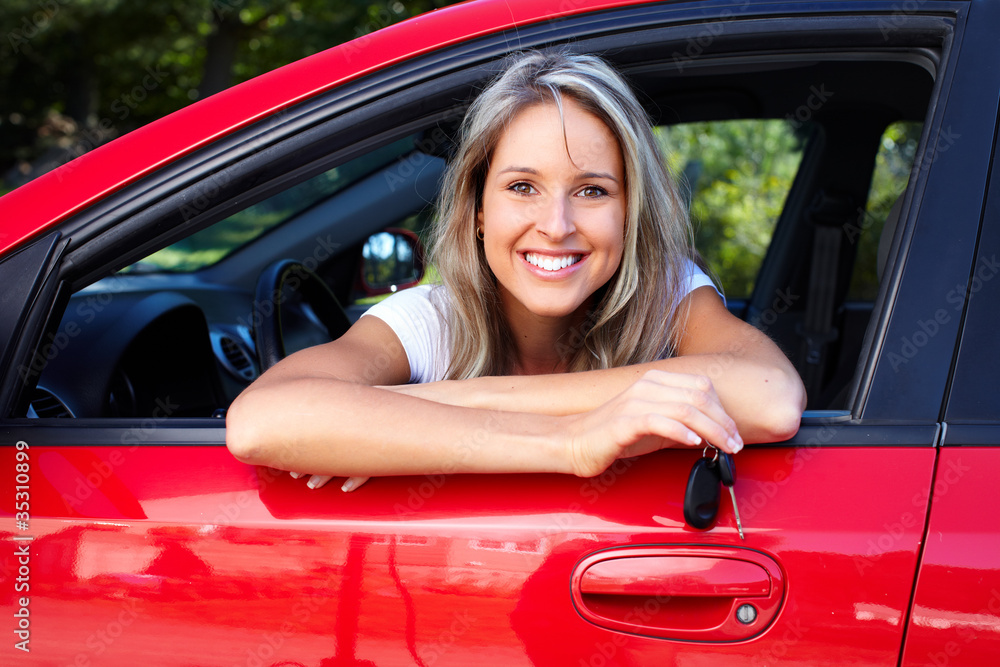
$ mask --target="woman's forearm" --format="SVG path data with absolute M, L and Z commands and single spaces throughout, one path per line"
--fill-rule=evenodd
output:
M 526 376 L 487 377 L 470 380 L 397 388 L 403 392 L 445 403 L 479 408 L 550 415 L 578 414 L 596 408 L 624 391 L 652 369 L 691 376 L 684 380 L 690 388 L 690 401 L 696 406 L 707 399 L 718 400 L 732 419 L 745 442 L 772 442 L 786 440 L 796 433 L 806 401 L 805 389 L 795 369 L 778 347 L 761 332 L 729 314 L 712 288 L 697 289 L 688 297 L 690 306 L 686 329 L 675 357 L 637 365 L 575 373 Z
M 707 378 L 746 442 L 766 442 L 781 441 L 795 434 L 804 404 L 804 392 L 794 368 L 729 354 L 708 354 L 677 357 L 631 366 L 583 372 L 546 375 L 489 377 L 408 387 L 399 389 L 428 399 L 484 409 L 551 415 L 577 414 L 598 407 L 623 391 L 651 369 L 694 375 Z
M 236 457 L 246 462 L 283 469 L 338 476 L 375 476 L 445 472 L 518 472 L 533 471 L 572 472 L 558 438 L 551 437 L 557 431 L 555 419 L 545 415 L 479 410 L 433 402 L 372 387 L 324 378 L 307 377 L 248 389 L 234 402 L 227 417 L 227 445 Z

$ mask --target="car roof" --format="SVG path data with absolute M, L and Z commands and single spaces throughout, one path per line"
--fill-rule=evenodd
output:
M 420 15 L 282 67 L 197 102 L 97 148 L 15 190 L 0 199 L 0 219 L 4 219 L 4 229 L 0 233 L 0 254 L 4 254 L 29 238 L 150 173 L 203 146 L 281 110 L 311 98 L 327 90 L 421 54 L 503 30 L 573 14 L 645 3 L 649 0 L 473 0 Z

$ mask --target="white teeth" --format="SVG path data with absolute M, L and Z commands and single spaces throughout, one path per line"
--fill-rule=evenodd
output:
M 582 255 L 564 255 L 556 257 L 531 253 L 525 253 L 525 258 L 530 264 L 548 271 L 556 271 L 576 263 L 581 260 Z

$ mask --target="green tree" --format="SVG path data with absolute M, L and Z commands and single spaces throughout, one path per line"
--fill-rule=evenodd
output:
M 751 293 L 756 275 L 801 159 L 803 141 L 793 124 L 783 120 L 741 120 L 682 124 L 657 128 L 656 134 L 667 157 L 669 166 L 690 196 L 690 211 L 695 233 L 695 245 L 723 284 L 726 294 L 732 297 L 743 297 Z
M 9 189 L 106 141 L 222 89 L 288 63 L 445 4 L 452 0 L 271 0 L 192 0 L 181 3 L 167 0 L 6 0 L 0 6 L 0 27 L 3 31 L 0 59 L 0 171 Z
M 876 298 L 879 284 L 877 269 L 878 248 L 885 222 L 891 209 L 905 190 L 915 155 L 923 125 L 919 122 L 899 122 L 891 125 L 884 132 L 876 159 L 875 167 L 866 208 L 856 227 L 850 230 L 847 240 L 858 245 L 854 268 L 848 294 L 849 298 L 871 302 Z

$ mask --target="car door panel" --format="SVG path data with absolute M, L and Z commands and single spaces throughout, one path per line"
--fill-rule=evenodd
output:
M 1000 247 L 1000 161 L 994 160 L 991 167 L 991 186 L 983 212 L 975 259 L 963 279 L 956 284 L 957 306 L 963 312 L 961 337 L 944 415 L 947 427 L 932 490 L 931 512 L 907 633 L 902 665 L 969 666 L 995 663 L 1000 652 L 1000 519 L 993 509 L 1000 499 L 995 476 L 1000 467 L 1000 397 L 995 387 L 1000 365 L 1000 356 L 996 353 L 997 333 L 1000 322 L 1000 280 L 996 280 Z
M 738 456 L 737 494 L 747 539 L 738 539 L 729 494 L 722 494 L 717 524 L 706 532 L 690 529 L 683 520 L 683 492 L 689 468 L 701 452 L 669 451 L 619 463 L 593 480 L 553 475 L 448 475 L 373 479 L 353 493 L 343 494 L 335 484 L 313 492 L 286 474 L 237 463 L 224 447 L 134 445 L 118 447 L 43 446 L 47 429 L 25 429 L 4 434 L 31 443 L 32 549 L 31 598 L 39 637 L 58 628 L 59 643 L 37 642 L 37 658 L 68 665 L 79 655 L 101 665 L 130 664 L 143 657 L 155 663 L 169 637 L 185 637 L 171 649 L 171 657 L 203 665 L 270 664 L 289 659 L 308 666 L 334 656 L 391 664 L 467 664 L 486 651 L 502 664 L 679 664 L 725 656 L 728 664 L 890 663 L 897 656 L 913 579 L 935 450 L 929 440 L 888 447 L 833 446 L 872 429 L 843 424 L 803 428 L 798 446 L 751 446 Z M 636 631 L 623 633 L 589 621 L 574 607 L 573 576 L 583 560 L 608 551 L 653 547 L 663 556 L 699 555 L 713 560 L 771 561 L 785 579 L 774 619 L 737 642 L 675 641 L 640 634 L 658 618 L 689 623 L 691 630 L 707 631 L 737 594 L 682 594 L 689 571 L 674 572 L 622 602 Z M 163 427 L 148 439 L 175 439 Z M 908 434 L 930 438 L 929 430 L 907 429 Z
M 1000 548 L 1000 516 L 992 509 L 990 501 L 997 499 L 995 473 L 1000 467 L 1000 449 L 993 447 L 947 446 L 942 448 L 932 493 L 932 507 L 908 629 L 902 666 L 928 665 L 977 666 L 994 664 L 1000 652 Z M 968 441 L 963 435 L 964 427 L 956 427 L 947 434 L 946 444 L 960 445 Z M 1000 442 L 1000 429 L 991 426 L 993 443 Z

